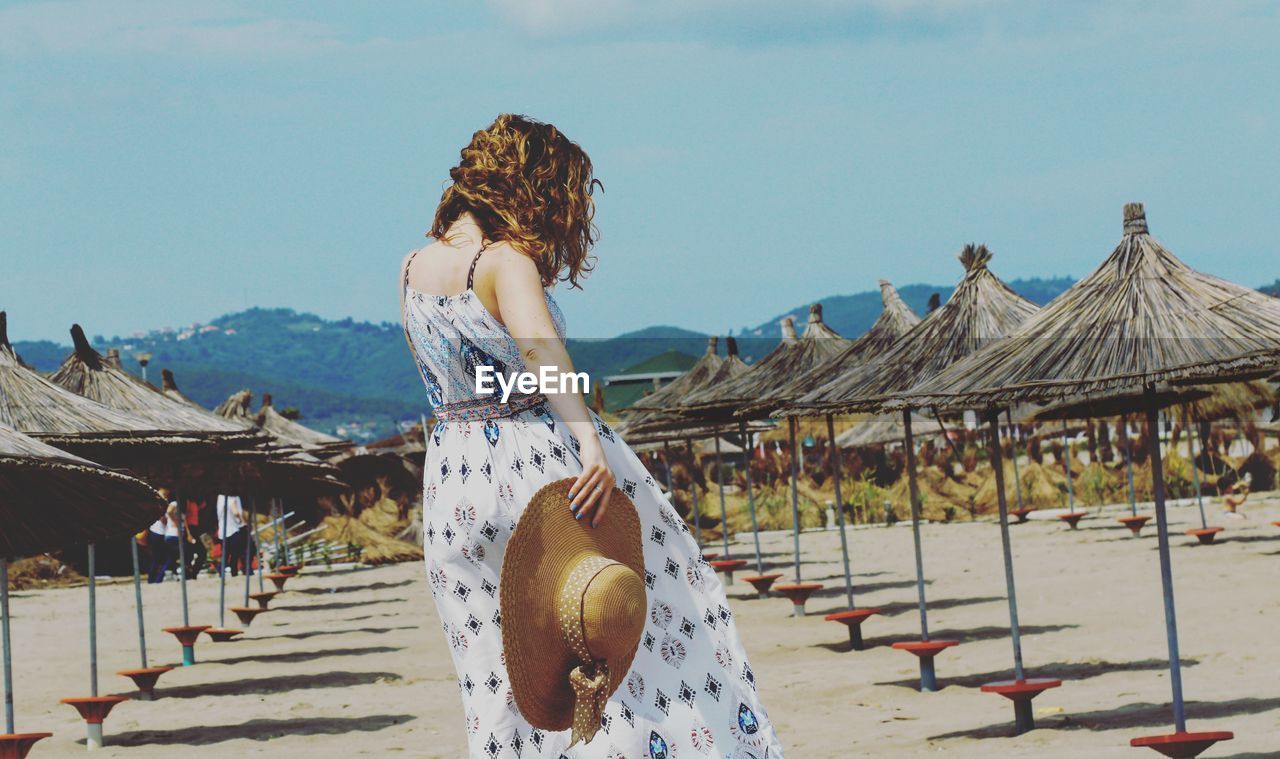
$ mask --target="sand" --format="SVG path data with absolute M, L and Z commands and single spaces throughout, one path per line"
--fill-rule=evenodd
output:
M 861 528 L 850 533 L 859 604 L 885 608 L 865 626 L 869 650 L 849 652 L 845 629 L 820 617 L 843 606 L 837 532 L 816 530 L 802 535 L 805 579 L 828 584 L 810 603 L 807 618 L 793 619 L 785 598 L 758 599 L 742 581 L 730 587 L 733 609 L 771 716 L 793 757 L 1155 757 L 1128 747 L 1130 737 L 1170 731 L 1168 673 L 1154 529 L 1134 540 L 1109 511 L 1070 531 L 1051 518 L 1012 527 L 1025 658 L 1030 675 L 1061 677 L 1065 684 L 1035 700 L 1040 730 L 1010 738 L 1014 710 L 1004 698 L 979 692 L 979 684 L 1009 676 L 1012 663 L 998 530 L 992 522 L 923 526 L 932 632 L 964 641 L 938 658 L 939 693 L 919 694 L 915 657 L 889 648 L 889 642 L 919 635 L 909 526 Z M 309 571 L 290 585 L 240 642 L 198 644 L 198 665 L 174 671 L 160 681 L 161 700 L 121 704 L 107 721 L 105 757 L 170 757 L 192 749 L 227 757 L 466 756 L 455 674 L 419 562 L 342 572 Z M 1173 555 L 1190 729 L 1233 729 L 1238 737 L 1209 751 L 1204 757 L 1280 757 L 1280 672 L 1275 645 L 1280 624 L 1280 527 L 1280 499 L 1254 498 L 1247 520 L 1226 521 L 1213 508 L 1210 521 L 1228 526 L 1220 544 L 1202 548 L 1180 532 L 1199 520 L 1193 506 L 1172 508 Z M 86 590 L 64 588 L 13 594 L 18 730 L 55 732 L 31 756 L 75 756 L 83 752 L 84 725 L 60 697 L 87 695 Z M 130 692 L 129 682 L 113 673 L 138 665 L 131 585 L 112 584 L 99 587 L 101 692 Z M 179 623 L 178 585 L 145 586 L 151 663 L 174 663 L 180 650 L 159 628 Z M 217 623 L 217 581 L 206 577 L 190 585 L 193 623 Z M 763 537 L 765 560 L 780 571 L 790 571 L 790 535 L 774 532 Z M 749 534 L 734 544 L 735 555 L 749 556 Z

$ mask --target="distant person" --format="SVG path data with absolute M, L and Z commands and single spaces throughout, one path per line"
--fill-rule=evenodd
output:
M 172 570 L 176 579 L 182 570 L 180 560 L 182 553 L 180 545 L 181 524 L 179 517 L 179 506 L 177 502 L 170 500 L 165 514 L 164 549 L 166 554 L 164 571 L 161 572 L 161 582 L 169 570 Z
M 196 579 L 207 563 L 208 553 L 203 537 L 210 532 L 211 525 L 202 517 L 206 504 L 203 500 L 186 499 L 184 518 L 187 529 L 192 538 L 190 545 L 192 549 L 187 557 L 187 576 L 191 579 Z
M 242 566 L 247 574 L 252 574 L 251 567 L 244 566 L 244 561 L 249 532 L 247 528 L 247 519 L 239 496 L 231 495 L 219 495 L 215 503 L 215 509 L 218 526 L 218 536 L 225 554 L 225 563 L 231 570 L 231 575 L 237 577 Z
M 1239 507 L 1243 505 L 1248 498 L 1251 487 L 1251 473 L 1245 473 L 1244 478 L 1232 484 L 1224 498 L 1224 504 L 1226 508 L 1226 516 L 1233 518 L 1247 518 L 1245 514 L 1238 512 Z
M 167 571 L 170 559 L 170 554 L 166 543 L 167 521 L 167 513 L 162 511 L 158 518 L 147 530 L 146 543 L 150 557 L 150 565 L 148 575 L 148 584 L 158 584 L 162 582 Z M 168 499 L 168 489 L 162 487 L 157 490 L 163 498 Z

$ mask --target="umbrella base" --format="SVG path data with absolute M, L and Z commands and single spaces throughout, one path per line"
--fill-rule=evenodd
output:
M 159 667 L 121 671 L 117 673 L 132 680 L 138 691 L 137 700 L 150 701 L 155 699 L 154 690 L 159 677 L 168 672 L 172 671 L 175 667 L 165 666 Z
M 1008 514 L 1016 518 L 1016 523 L 1026 523 L 1028 520 L 1028 515 L 1034 511 L 1034 509 L 1027 508 L 1021 508 L 1008 511 Z
M 34 744 L 43 739 L 51 737 L 53 733 L 24 733 L 20 734 L 0 734 L 0 759 L 25 759 Z
M 1150 516 L 1129 516 L 1120 518 L 1117 521 L 1128 528 L 1132 533 L 1134 537 L 1139 537 L 1142 529 L 1151 518 Z
M 1130 741 L 1131 747 L 1145 747 L 1150 748 L 1172 759 L 1189 759 L 1197 756 L 1219 741 L 1234 739 L 1233 733 L 1225 730 L 1215 732 L 1200 732 L 1196 733 L 1184 732 L 1162 735 L 1135 738 Z
M 1187 530 L 1185 534 L 1196 537 L 1201 545 L 1208 545 L 1213 544 L 1218 534 L 1224 530 L 1223 526 L 1206 528 Z
M 726 578 L 726 585 L 733 585 L 733 573 L 739 569 L 747 565 L 747 561 L 739 559 L 728 559 L 726 560 L 717 560 L 709 562 L 716 572 L 724 574 Z
M 953 640 L 921 640 L 917 641 L 900 641 L 892 644 L 892 648 L 909 652 L 919 658 L 921 675 L 921 692 L 933 692 L 937 690 L 936 677 L 934 662 L 935 656 L 943 650 L 947 648 L 959 645 L 959 641 Z
M 213 626 L 210 625 L 197 625 L 165 628 L 161 631 L 174 635 L 176 637 L 183 649 L 183 666 L 191 666 L 195 664 L 194 646 L 201 633 Z
M 812 594 L 824 586 L 818 583 L 795 583 L 795 584 L 774 585 L 775 590 L 793 602 L 793 617 L 805 617 L 805 603 Z
M 981 686 L 981 692 L 996 693 L 1013 701 L 1015 708 L 1015 734 L 1020 735 L 1036 728 L 1030 702 L 1045 690 L 1061 686 L 1062 680 L 1050 678 L 1029 678 L 1031 679 L 994 682 Z
M 1078 529 L 1079 522 L 1087 515 L 1086 512 L 1070 512 L 1065 514 L 1059 514 L 1057 518 L 1068 524 L 1072 530 Z
M 702 557 L 705 561 L 710 562 L 715 560 L 719 558 L 720 554 L 717 552 L 703 552 Z
M 298 575 L 302 569 L 302 565 L 281 565 L 276 567 L 276 573 L 287 575 L 293 577 Z
M 294 575 L 282 574 L 278 573 L 264 576 L 275 585 L 277 593 L 284 592 L 286 582 Z
M 783 577 L 782 573 L 772 573 L 743 577 L 742 579 L 754 587 L 760 598 L 766 598 L 775 581 Z
M 278 593 L 267 591 L 250 594 L 250 598 L 258 604 L 260 609 L 267 610 L 271 601 Z
M 257 616 L 267 612 L 268 610 L 260 608 L 240 607 L 230 607 L 229 610 L 233 612 L 245 627 L 249 627 Z
M 210 628 L 204 631 L 214 642 L 220 643 L 233 641 L 243 634 L 242 630 L 222 628 Z
M 861 609 L 850 609 L 826 615 L 823 620 L 836 622 L 847 625 L 850 639 L 851 650 L 860 651 L 865 648 L 861 630 L 862 623 L 868 618 L 881 612 L 880 608 L 863 608 Z

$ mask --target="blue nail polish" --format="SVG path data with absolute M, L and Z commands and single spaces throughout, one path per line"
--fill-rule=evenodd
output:
M 575 513 L 575 519 L 581 519 L 582 515 L 582 513 Z

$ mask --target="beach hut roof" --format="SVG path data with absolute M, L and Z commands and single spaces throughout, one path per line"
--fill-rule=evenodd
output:
M 1050 401 L 1077 396 L 1100 396 L 1142 392 L 1143 386 L 1163 384 L 1198 384 L 1266 376 L 1280 360 L 1280 299 L 1191 269 L 1151 236 L 1141 203 L 1126 204 L 1122 240 L 1100 266 L 1027 321 L 1006 340 L 990 346 L 905 392 L 893 405 L 984 408 L 1025 401 Z
M 879 281 L 883 307 L 881 313 L 868 331 L 853 341 L 845 344 L 837 354 L 797 375 L 788 383 L 760 398 L 758 405 L 768 408 L 775 408 L 826 385 L 833 377 L 844 376 L 871 361 L 920 322 L 920 318 L 907 306 L 891 283 L 885 279 Z
M 694 390 L 702 386 L 725 359 L 717 354 L 718 336 L 710 336 L 708 340 L 706 351 L 688 371 L 652 393 L 641 398 L 624 411 L 627 413 L 671 408 Z
M 877 414 L 858 421 L 852 426 L 836 436 L 835 441 L 837 446 L 844 449 L 895 443 L 901 443 L 906 435 L 900 414 L 894 414 Z M 916 440 L 941 434 L 941 430 L 935 421 L 913 414 L 913 435 Z
M 796 399 L 786 413 L 880 411 L 887 396 L 907 389 L 923 379 L 931 377 L 987 344 L 1010 333 L 1036 311 L 1036 306 L 1016 293 L 989 270 L 990 252 L 985 245 L 965 245 L 959 257 L 966 273 L 946 303 L 929 315 L 871 362 L 847 374 L 834 376 L 827 384 Z
M 280 414 L 273 406 L 271 393 L 263 393 L 262 405 L 256 417 L 258 426 L 283 441 L 306 448 L 328 448 L 350 446 L 351 442 L 312 429 Z
M 0 311 L 0 423 L 50 444 L 61 445 L 68 443 L 94 443 L 103 445 L 153 443 L 165 444 L 183 442 L 180 433 L 146 419 L 108 407 L 59 386 L 26 365 L 14 350 L 7 337 L 7 315 Z
M 62 451 L 0 423 L 0 537 L 0 557 L 25 556 L 82 543 L 126 537 L 144 528 L 159 514 L 164 502 L 156 492 L 139 480 Z
M 1207 385 L 1187 385 L 1161 386 L 1157 392 L 1157 406 L 1182 406 L 1193 420 L 1214 421 L 1228 419 L 1251 420 L 1257 416 L 1257 411 L 1275 405 L 1277 398 L 1276 389 L 1264 379 L 1240 382 L 1230 382 Z M 1134 390 L 1129 392 L 1072 398 L 1041 406 L 1037 404 L 1024 404 L 1014 414 L 1027 421 L 1097 418 L 1130 414 L 1143 403 L 1142 391 Z
M 124 371 L 119 364 L 118 354 L 104 357 L 90 346 L 82 328 L 77 324 L 72 327 L 73 350 L 50 377 L 52 381 L 66 389 L 120 411 L 124 411 L 146 420 L 158 429 L 177 430 L 183 433 L 212 439 L 227 440 L 251 439 L 257 435 L 241 426 L 194 405 L 175 400 L 148 383 Z
M 680 413 L 699 420 L 728 419 L 749 405 L 757 410 L 753 416 L 765 416 L 770 408 L 757 405 L 761 398 L 767 398 L 790 383 L 800 374 L 835 357 L 851 344 L 823 322 L 821 303 L 810 305 L 808 321 L 803 335 L 797 339 L 792 321 L 782 320 L 783 340 L 775 349 L 746 371 L 723 382 L 712 384 L 688 397 L 681 406 Z

